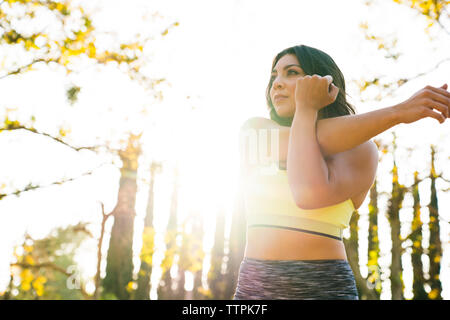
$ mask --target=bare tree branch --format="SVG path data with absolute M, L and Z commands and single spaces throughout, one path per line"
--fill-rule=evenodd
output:
M 84 173 L 77 177 L 70 178 L 59 181 L 54 182 L 47 185 L 32 185 L 31 183 L 24 188 L 25 189 L 15 191 L 15 192 L 5 194 L 1 193 L 0 194 L 0 200 L 1 200 L 5 197 L 13 195 L 19 196 L 17 195 L 21 194 L 21 193 L 40 188 L 44 188 L 49 187 L 53 185 L 60 185 L 67 182 L 76 180 L 77 179 L 83 176 L 90 175 L 97 169 L 102 166 L 110 163 L 104 163 L 89 171 Z
M 448 183 L 450 183 L 450 180 L 447 179 L 442 176 L 442 174 L 441 172 L 438 176 L 437 174 L 437 178 L 439 178 Z
M 450 57 L 445 59 L 444 59 L 440 61 L 433 67 L 427 71 L 425 72 L 420 73 L 415 76 L 408 79 L 408 81 L 418 78 L 427 74 L 435 70 L 443 63 L 447 61 L 450 61 Z
M 449 35 L 450 35 L 450 31 L 446 29 L 444 25 L 442 24 L 440 20 L 438 20 L 436 21 L 441 28 L 445 32 Z
M 386 90 L 385 96 L 380 96 L 375 100 L 381 100 L 385 98 L 383 97 L 394 95 L 393 94 L 396 90 L 405 84 L 410 81 L 426 75 L 437 69 L 441 64 L 445 62 L 450 61 L 450 57 L 442 60 L 437 63 L 437 64 L 427 71 L 423 72 L 409 78 L 402 78 L 394 82 L 389 83 L 382 85 Z M 372 80 L 364 81 L 366 83 L 364 88 L 359 87 L 361 92 L 365 90 L 370 86 L 379 86 L 379 82 L 380 78 L 379 77 Z M 358 86 L 359 86 L 358 80 L 353 80 Z
M 13 126 L 4 128 L 0 128 L 0 133 L 3 131 L 24 130 L 37 134 L 39 134 L 50 138 L 76 151 L 84 150 L 97 151 L 101 148 L 105 148 L 109 151 L 115 151 L 106 146 L 107 145 L 102 145 L 86 147 L 75 147 L 64 141 L 47 133 L 38 131 L 34 128 L 30 128 L 22 125 L 17 125 L 19 126 Z
M 48 64 L 50 62 L 56 62 L 59 60 L 57 59 L 48 59 L 48 60 L 41 58 L 34 60 L 30 63 L 26 65 L 20 67 L 15 70 L 11 71 L 4 75 L 0 77 L 0 81 L 1 80 L 9 76 L 18 74 L 20 73 L 31 66 L 39 62 L 44 62 Z
M 108 213 L 110 214 L 105 214 L 104 208 L 104 204 L 100 201 L 102 213 L 102 219 L 100 236 L 98 241 L 97 266 L 97 271 L 95 277 L 95 286 L 94 299 L 97 300 L 99 299 L 100 289 L 100 274 L 102 254 L 101 251 L 104 233 L 106 221 L 111 216 L 113 212 Z
M 442 8 L 442 10 L 439 14 L 438 18 L 435 20 L 444 32 L 445 32 L 449 35 L 450 35 L 450 31 L 444 26 L 440 20 L 444 16 L 446 16 L 441 13 L 447 13 L 447 18 L 450 18 L 450 17 L 446 9 L 445 4 Z

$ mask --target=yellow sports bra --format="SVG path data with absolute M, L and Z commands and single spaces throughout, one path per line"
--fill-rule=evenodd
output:
M 345 201 L 334 205 L 316 209 L 302 209 L 298 207 L 293 199 L 291 191 L 288 182 L 287 171 L 279 169 L 277 165 L 273 164 L 264 168 L 260 167 L 252 170 L 246 174 L 243 180 L 243 187 L 245 210 L 245 215 L 247 222 L 247 227 L 271 227 L 282 228 L 304 232 L 328 237 L 342 241 L 342 231 L 349 226 L 350 219 L 355 209 L 351 198 Z

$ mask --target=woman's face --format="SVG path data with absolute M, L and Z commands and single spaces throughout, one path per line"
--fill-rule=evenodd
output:
M 297 79 L 306 75 L 306 74 L 300 66 L 297 57 L 292 54 L 287 54 L 278 60 L 271 75 L 271 79 L 273 79 L 272 85 L 270 89 L 270 98 L 277 114 L 282 117 L 293 117 L 295 113 L 295 92 Z

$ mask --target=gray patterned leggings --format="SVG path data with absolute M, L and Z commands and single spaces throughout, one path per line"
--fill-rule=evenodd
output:
M 302 300 L 359 300 L 358 294 L 354 277 L 352 270 L 349 264 L 346 260 L 262 260 L 244 257 L 240 267 L 236 291 L 233 300 L 279 300 L 283 299 Z

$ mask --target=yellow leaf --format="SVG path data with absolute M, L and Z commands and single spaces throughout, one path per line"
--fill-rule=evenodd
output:
M 20 275 L 21 280 L 22 278 L 22 283 L 28 283 L 28 284 L 32 281 L 33 277 L 33 276 L 32 272 L 28 269 L 23 269 Z
M 25 258 L 25 262 L 28 264 L 32 265 L 34 264 L 34 260 L 30 255 L 26 255 Z
M 65 137 L 67 134 L 67 132 L 62 128 L 59 129 L 59 134 L 61 137 Z
M 144 261 L 149 265 L 153 264 L 152 263 L 152 256 L 148 255 L 144 257 L 143 260 Z
M 40 296 L 42 296 L 44 292 L 44 288 L 43 284 L 46 282 L 46 278 L 42 276 L 38 276 L 33 282 L 32 285 L 35 290 L 37 295 Z
M 429 293 L 428 294 L 429 298 L 432 299 L 436 299 L 438 295 L 438 289 L 434 289 Z
M 21 285 L 22 290 L 26 291 L 30 290 L 31 286 L 29 282 L 23 282 Z
M 35 288 L 36 293 L 38 296 L 42 296 L 44 292 L 44 290 L 43 286 L 38 286 L 40 287 Z
M 36 282 L 42 283 L 42 284 L 47 282 L 47 278 L 41 275 L 42 276 L 38 276 L 35 281 L 38 281 Z
M 92 42 L 88 44 L 87 50 L 87 54 L 89 58 L 95 58 L 96 52 L 96 48 L 95 46 Z
M 127 286 L 126 289 L 129 293 L 130 292 L 136 289 L 137 287 L 136 283 L 134 281 L 130 281 Z

